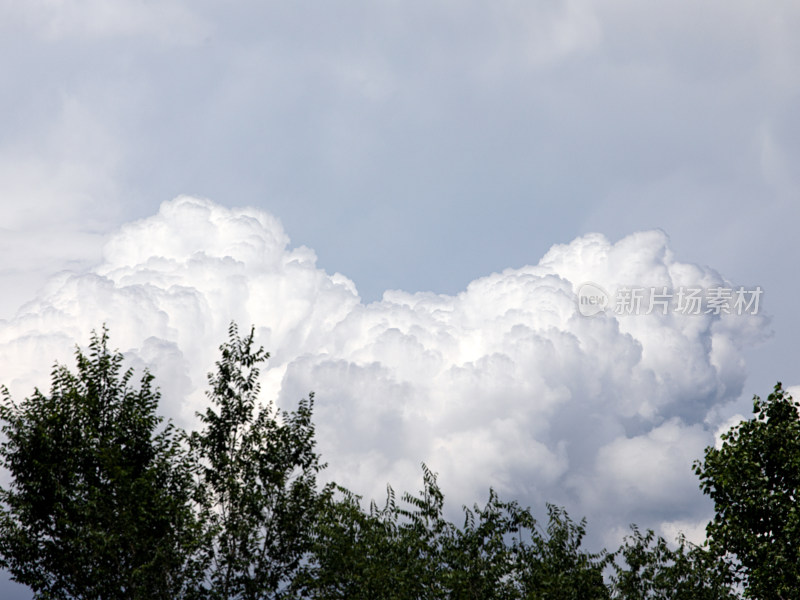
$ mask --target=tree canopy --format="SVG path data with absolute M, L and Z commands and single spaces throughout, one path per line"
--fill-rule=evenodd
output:
M 175 430 L 156 415 L 159 393 L 152 387 L 153 377 L 145 372 L 136 389 L 131 386 L 132 370 L 121 373 L 122 355 L 108 350 L 106 329 L 92 337 L 88 354 L 76 350 L 77 373 L 57 364 L 52 373 L 52 387 L 49 396 L 36 390 L 31 397 L 16 405 L 4 387 L 0 418 L 5 439 L 0 449 L 3 467 L 9 471 L 12 485 L 0 490 L 0 564 L 10 571 L 15 580 L 30 587 L 38 598 L 178 598 L 192 582 L 191 563 L 197 525 L 190 503 L 193 488 L 191 470 Z
M 800 405 L 789 396 L 779 382 L 765 401 L 755 395 L 753 402 L 754 418 L 741 422 L 722 435 L 721 448 L 706 448 L 704 460 L 695 464 L 695 471 L 701 481 L 702 490 L 714 500 L 715 514 L 707 529 L 711 545 L 738 573 L 748 598 L 797 598 L 800 588 L 800 461 Z
M 423 464 L 423 489 L 416 495 L 405 493 L 399 503 L 390 487 L 384 506 L 380 508 L 372 501 L 369 511 L 362 510 L 358 497 L 344 489 L 328 489 L 328 493 L 339 493 L 340 499 L 325 504 L 325 513 L 317 522 L 314 547 L 309 562 L 295 582 L 295 597 L 304 598 L 364 600 L 374 598 L 405 600 L 447 598 L 469 600 L 504 600 L 528 598 L 604 600 L 610 597 L 601 573 L 610 559 L 606 552 L 591 554 L 581 548 L 585 523 L 575 524 L 560 508 L 549 506 L 549 523 L 546 530 L 541 529 L 529 509 L 522 509 L 516 502 L 502 502 L 492 489 L 485 507 L 463 508 L 464 524 L 460 527 L 443 517 L 444 496 L 433 473 Z

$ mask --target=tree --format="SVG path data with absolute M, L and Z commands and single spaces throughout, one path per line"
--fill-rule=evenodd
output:
M 203 428 L 189 437 L 199 475 L 200 514 L 207 531 L 202 560 L 207 567 L 204 597 L 224 599 L 257 599 L 278 597 L 291 581 L 310 545 L 309 535 L 317 506 L 316 474 L 324 467 L 315 452 L 314 427 L 312 422 L 313 394 L 301 401 L 296 411 L 276 411 L 270 403 L 265 407 L 257 404 L 259 367 L 270 355 L 254 344 L 254 329 L 246 337 L 239 337 L 236 325 L 231 323 L 228 342 L 219 347 L 223 356 L 217 363 L 217 372 L 209 374 L 210 390 L 207 394 L 212 404 L 200 417 Z
M 369 511 L 364 511 L 360 504 L 361 498 L 339 486 L 331 485 L 323 492 L 326 498 L 314 527 L 313 546 L 308 561 L 299 571 L 292 585 L 293 598 L 321 600 L 370 600 L 376 598 L 391 600 L 419 599 L 435 597 L 427 594 L 430 583 L 424 575 L 426 559 L 412 551 L 422 540 L 410 540 L 406 531 L 401 528 L 393 493 L 390 488 L 386 506 L 380 509 L 372 502 Z
M 423 465 L 423 489 L 416 495 L 405 493 L 399 505 L 390 486 L 383 509 L 371 502 L 369 511 L 362 510 L 359 497 L 342 488 L 327 488 L 327 501 L 315 525 L 313 550 L 294 583 L 295 598 L 366 600 L 376 598 L 395 600 L 453 599 L 458 600 L 574 599 L 603 600 L 609 597 L 602 575 L 607 556 L 587 554 L 580 549 L 584 528 L 572 522 L 563 510 L 550 506 L 550 523 L 546 532 L 540 532 L 529 509 L 522 509 L 514 502 L 502 502 L 492 489 L 486 506 L 464 509 L 464 526 L 460 528 L 443 517 L 444 497 L 433 473 Z
M 132 370 L 121 373 L 122 355 L 108 350 L 108 334 L 105 327 L 100 335 L 92 334 L 88 355 L 76 349 L 77 374 L 58 364 L 53 369 L 50 396 L 37 391 L 17 405 L 4 387 L 0 416 L 5 441 L 0 446 L 0 459 L 12 478 L 9 487 L 0 489 L 0 564 L 11 572 L 13 579 L 32 588 L 36 598 L 142 599 L 182 597 L 192 582 L 192 554 L 196 548 L 197 527 L 191 508 L 192 474 L 173 428 L 156 415 L 159 393 L 152 386 L 153 376 L 145 372 L 137 390 L 131 387 Z
M 735 568 L 742 579 L 747 598 L 780 599 L 796 598 L 800 585 L 800 426 L 799 405 L 783 390 L 780 381 L 765 401 L 754 396 L 754 418 L 740 423 L 723 435 L 721 448 L 707 447 L 703 462 L 696 462 L 694 468 L 701 481 L 701 488 L 715 502 L 715 516 L 706 529 L 712 548 Z
M 585 519 L 575 524 L 564 509 L 548 504 L 548 513 L 549 519 L 546 536 L 539 534 L 534 536 L 530 545 L 523 548 L 522 566 L 524 597 L 546 600 L 605 600 L 609 598 L 609 592 L 603 580 L 603 572 L 611 558 L 605 550 L 598 553 L 589 553 L 580 548 L 586 532 L 586 523 Z
M 676 549 L 672 549 L 663 537 L 656 538 L 654 532 L 650 530 L 643 534 L 636 526 L 632 526 L 632 535 L 626 537 L 621 548 L 615 553 L 613 566 L 614 574 L 610 577 L 614 600 L 735 600 L 739 597 L 733 586 L 733 577 L 726 563 L 722 562 L 707 548 L 692 544 L 680 535 Z M 621 557 L 624 562 L 616 562 Z
M 452 554 L 450 541 L 454 535 L 454 526 L 443 518 L 443 495 L 436 482 L 436 475 L 423 465 L 423 488 L 418 496 L 407 493 L 402 496 L 400 505 L 396 502 L 394 490 L 388 485 L 386 502 L 381 508 L 373 501 L 366 512 L 361 505 L 361 497 L 335 484 L 327 487 L 323 495 L 325 501 L 314 527 L 314 543 L 309 562 L 304 565 L 293 585 L 294 597 L 322 600 L 420 600 L 459 597 L 452 594 L 447 553 Z

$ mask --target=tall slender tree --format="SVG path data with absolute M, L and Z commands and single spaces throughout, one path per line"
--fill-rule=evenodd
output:
M 200 416 L 202 429 L 191 434 L 190 443 L 198 468 L 202 520 L 206 525 L 204 560 L 208 570 L 204 596 L 224 600 L 278 598 L 288 585 L 309 547 L 309 538 L 317 504 L 316 475 L 323 467 L 315 450 L 314 427 L 312 422 L 313 394 L 301 401 L 296 411 L 278 411 L 272 404 L 258 405 L 260 366 L 270 356 L 263 348 L 254 346 L 254 329 L 241 338 L 234 323 L 229 327 L 229 341 L 220 347 L 222 355 L 215 372 L 209 374 L 210 390 L 207 394 L 211 404 Z

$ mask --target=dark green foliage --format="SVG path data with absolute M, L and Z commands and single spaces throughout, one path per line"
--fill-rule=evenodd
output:
M 548 600 L 600 600 L 609 598 L 608 589 L 604 586 L 602 572 L 612 559 L 605 551 L 595 554 L 587 553 L 580 548 L 585 532 L 585 519 L 577 524 L 571 520 L 564 509 L 548 505 L 549 521 L 547 529 L 547 536 L 538 535 L 525 550 L 522 563 L 525 567 L 523 585 L 525 592 L 524 598 Z
M 683 537 L 679 537 L 677 548 L 671 549 L 662 537 L 655 538 L 654 532 L 650 529 L 643 535 L 637 527 L 632 526 L 632 535 L 628 536 L 616 554 L 612 582 L 614 599 L 625 600 L 734 600 L 739 597 L 733 587 L 733 575 L 725 563 L 718 560 L 708 549 L 691 544 Z
M 392 504 L 379 511 L 373 503 L 369 512 L 362 511 L 358 497 L 342 488 L 335 488 L 342 497 L 334 499 L 334 487 L 326 490 L 326 500 L 315 527 L 314 544 L 310 562 L 304 566 L 293 583 L 294 597 L 320 599 L 363 599 L 380 598 L 388 600 L 407 598 L 426 598 L 424 574 L 428 566 L 423 557 L 415 554 L 414 548 L 421 545 L 419 540 L 413 540 L 400 530 L 391 492 Z
M 702 490 L 714 500 L 716 515 L 707 530 L 712 547 L 719 555 L 727 558 L 740 574 L 749 598 L 780 599 L 797 598 L 800 590 L 800 465 L 800 419 L 797 405 L 778 383 L 766 401 L 754 396 L 754 418 L 740 423 L 722 436 L 722 448 L 706 448 L 704 461 L 695 463 L 695 472 L 700 477 Z
M 14 579 L 30 587 L 38 598 L 166 598 L 179 598 L 193 579 L 188 557 L 194 549 L 196 526 L 190 507 L 191 473 L 171 425 L 160 429 L 162 418 L 155 416 L 159 395 L 152 385 L 152 375 L 145 373 L 137 390 L 130 388 L 131 370 L 121 374 L 122 355 L 108 351 L 106 329 L 100 335 L 92 334 L 88 356 L 77 350 L 77 375 L 62 366 L 54 367 L 49 397 L 36 390 L 33 396 L 16 405 L 4 388 L 0 417 L 5 440 L 0 449 L 1 461 L 12 477 L 11 486 L 0 490 L 0 564 L 11 572 Z
M 536 523 L 529 511 L 520 509 L 516 503 L 503 503 L 494 491 L 490 489 L 488 501 L 482 509 L 477 504 L 471 510 L 464 507 L 464 525 L 460 530 L 450 525 L 448 534 L 443 541 L 442 556 L 445 568 L 442 574 L 444 583 L 449 592 L 448 597 L 462 599 L 492 598 L 501 599 L 519 598 L 525 576 L 525 552 L 530 549 L 525 538 L 537 537 Z
M 556 599 L 604 599 L 609 597 L 601 575 L 607 560 L 605 554 L 593 555 L 580 550 L 583 526 L 574 524 L 563 511 L 550 506 L 550 524 L 546 535 L 541 533 L 528 509 L 522 509 L 514 502 L 502 502 L 492 490 L 484 508 L 465 509 L 465 523 L 461 529 L 443 517 L 443 495 L 436 482 L 436 477 L 423 465 L 423 489 L 418 496 L 405 494 L 399 507 L 390 487 L 385 506 L 380 509 L 372 502 L 369 512 L 362 511 L 358 497 L 341 488 L 327 490 L 325 508 L 315 528 L 315 543 L 311 559 L 295 582 L 295 597 L 323 599 L 368 599 L 377 598 L 395 600 L 453 599 L 465 600 Z
M 211 406 L 200 417 L 204 427 L 189 438 L 199 470 L 200 516 L 207 529 L 203 557 L 207 576 L 204 597 L 228 600 L 274 598 L 291 580 L 309 546 L 309 535 L 317 506 L 316 475 L 323 467 L 314 449 L 314 427 L 312 422 L 313 394 L 293 412 L 275 411 L 271 404 L 265 407 L 257 405 L 259 365 L 270 356 L 261 348 L 254 348 L 254 331 L 241 338 L 233 323 L 229 330 L 229 341 L 220 347 L 222 354 L 215 373 L 209 374 Z

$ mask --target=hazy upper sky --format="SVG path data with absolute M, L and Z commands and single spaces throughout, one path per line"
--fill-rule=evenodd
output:
M 576 518 L 587 514 L 592 539 L 606 544 L 632 521 L 667 532 L 696 529 L 709 514 L 689 466 L 731 416 L 748 414 L 753 393 L 766 395 L 777 380 L 798 384 L 796 346 L 800 331 L 797 233 L 800 213 L 800 6 L 795 2 L 489 2 L 214 3 L 200 0 L 0 2 L 0 353 L 6 362 L 0 379 L 23 395 L 46 382 L 52 359 L 68 360 L 74 343 L 86 344 L 90 329 L 108 320 L 114 342 L 137 364 L 162 369 L 166 414 L 186 421 L 202 401 L 203 380 L 230 319 L 254 325 L 274 359 L 264 388 L 286 406 L 313 388 L 317 393 L 320 445 L 332 473 L 366 494 L 379 493 L 387 481 L 416 490 L 420 460 L 428 464 L 457 503 L 482 500 L 489 485 L 538 509 L 546 499 L 565 505 Z M 606 285 L 762 287 L 760 315 L 584 317 L 577 313 L 576 287 L 586 280 Z

